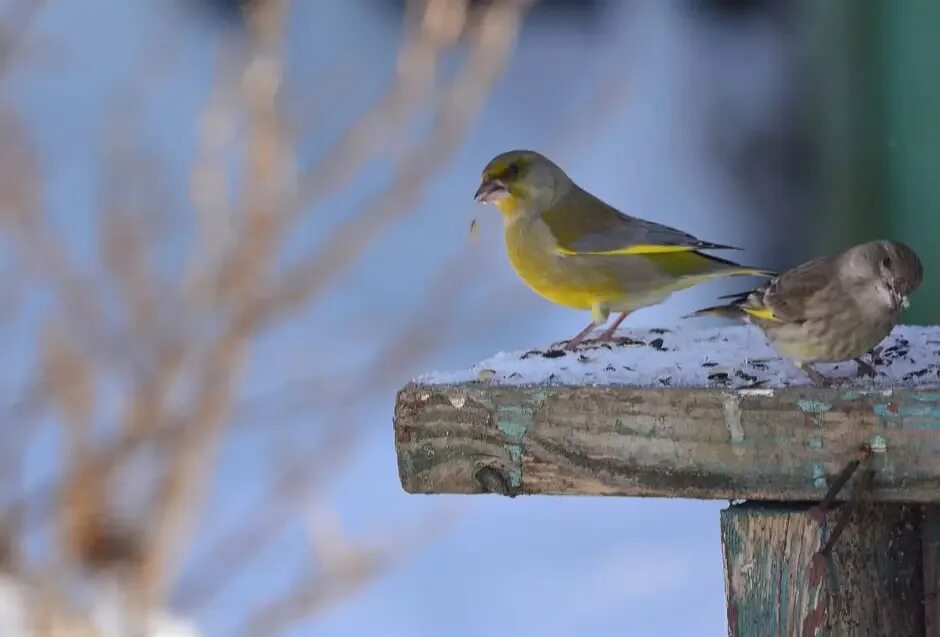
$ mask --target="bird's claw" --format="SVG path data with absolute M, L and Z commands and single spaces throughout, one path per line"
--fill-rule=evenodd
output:
M 598 347 L 603 344 L 603 339 L 599 338 L 594 338 L 590 339 L 582 339 L 578 341 L 561 341 L 564 345 L 563 349 L 566 351 L 579 351 L 587 349 L 593 349 Z

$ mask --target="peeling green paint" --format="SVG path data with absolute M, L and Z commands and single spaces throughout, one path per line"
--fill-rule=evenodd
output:
M 927 405 L 915 405 L 902 405 L 899 409 L 899 414 L 903 417 L 932 416 L 936 416 L 940 415 L 940 411 Z
M 510 486 L 515 489 L 520 488 L 522 483 L 522 447 L 518 444 L 504 444 L 503 446 L 510 461 L 507 473 L 507 479 Z
M 893 403 L 882 403 L 880 404 L 876 404 L 872 406 L 873 413 L 877 416 L 884 418 L 893 418 L 898 415 L 892 411 L 894 408 Z
M 742 426 L 742 413 L 740 401 L 737 394 L 728 393 L 724 395 L 723 406 L 725 422 L 730 435 L 730 440 L 733 445 L 740 445 L 744 440 L 744 432 Z
M 811 560 L 797 559 L 787 550 L 786 537 L 778 536 L 771 542 L 757 541 L 757 528 L 766 526 L 770 520 L 781 518 L 786 520 L 792 516 L 798 521 L 805 514 L 802 509 L 785 505 L 747 503 L 730 507 L 721 511 L 721 529 L 725 568 L 726 602 L 733 611 L 729 615 L 729 634 L 738 637 L 757 635 L 801 635 L 805 613 L 826 599 L 824 586 L 809 584 Z
M 809 439 L 809 447 L 813 449 L 819 450 L 823 448 L 823 442 L 820 436 L 815 436 Z
M 812 471 L 813 469 L 814 486 L 819 489 L 824 489 L 828 488 L 828 484 L 826 476 L 823 470 L 821 462 L 817 461 L 813 463 Z
M 521 488 L 523 478 L 523 440 L 525 435 L 532 423 L 534 416 L 547 399 L 548 392 L 543 389 L 533 389 L 527 399 L 519 404 L 503 405 L 497 405 L 495 411 L 497 428 L 510 439 L 502 444 L 509 461 L 509 465 L 506 469 L 509 485 L 515 489 Z
M 868 398 L 869 392 L 862 390 L 851 390 L 845 392 L 840 395 L 841 399 L 847 401 L 852 401 L 857 400 L 861 398 Z
M 796 404 L 800 410 L 805 413 L 824 413 L 830 410 L 832 408 L 832 404 L 824 401 L 805 399 L 799 399 Z
M 893 389 L 854 389 L 852 390 L 847 390 L 840 394 L 840 399 L 847 401 L 852 401 L 874 397 L 882 398 L 893 396 Z
M 883 453 L 887 451 L 887 442 L 884 436 L 877 434 L 871 438 L 869 443 L 873 453 Z
M 527 406 L 523 406 L 509 405 L 507 406 L 499 405 L 496 412 L 497 418 L 497 426 L 500 431 L 506 435 L 515 438 L 521 438 L 525 434 L 528 427 L 531 422 L 532 414 L 530 410 Z
M 517 405 L 497 405 L 496 413 L 497 426 L 501 432 L 508 436 L 519 438 L 523 437 L 532 421 L 534 414 L 547 398 L 547 392 L 543 390 L 534 390 L 529 400 Z
M 908 404 L 898 404 L 894 402 L 875 404 L 871 409 L 876 416 L 886 419 L 916 419 L 918 420 L 906 422 L 905 427 L 923 429 L 940 429 L 940 406 L 920 403 Z
M 923 404 L 910 404 L 906 405 L 902 405 L 899 409 L 899 414 L 903 417 L 925 417 L 940 418 L 940 408 L 934 406 Z
M 814 550 L 830 537 L 829 522 L 838 517 L 834 514 L 821 523 L 811 519 L 805 506 L 774 503 L 748 503 L 723 510 L 720 516 L 729 634 L 738 637 L 773 635 L 794 635 L 809 636 L 857 634 L 923 634 L 914 630 L 919 618 L 907 623 L 898 620 L 922 611 L 920 589 L 922 555 L 921 550 L 921 527 L 916 523 L 919 513 L 916 508 L 886 507 L 883 518 L 867 508 L 861 519 L 872 520 L 851 540 L 841 539 L 837 545 L 840 557 L 819 566 Z M 876 631 L 868 630 L 857 619 L 869 610 L 870 599 L 890 601 L 890 616 L 884 613 Z M 902 626 L 898 632 L 885 631 L 886 626 Z M 874 591 L 869 598 L 858 593 L 868 589 Z

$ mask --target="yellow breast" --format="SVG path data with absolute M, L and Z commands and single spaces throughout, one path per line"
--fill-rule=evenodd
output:
M 596 304 L 607 304 L 623 298 L 625 292 L 614 271 L 604 265 L 603 260 L 595 259 L 593 266 L 585 258 L 565 256 L 558 253 L 555 242 L 548 229 L 540 222 L 529 223 L 518 221 L 507 225 L 505 232 L 506 247 L 510 262 L 519 277 L 537 294 L 556 304 L 577 309 L 590 309 Z

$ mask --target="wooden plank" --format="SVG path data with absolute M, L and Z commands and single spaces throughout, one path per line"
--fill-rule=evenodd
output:
M 830 513 L 822 525 L 813 519 L 806 506 L 747 503 L 722 510 L 721 524 L 729 630 L 730 637 L 768 635 L 864 637 L 882 635 L 918 637 L 925 634 L 921 561 L 920 509 L 917 505 L 891 504 L 867 504 L 856 510 L 829 559 L 815 557 L 835 524 L 838 511 Z
M 508 386 L 466 383 L 453 385 L 408 385 L 397 395 L 395 430 L 400 477 L 404 489 L 414 493 L 590 494 L 793 501 L 821 499 L 833 477 L 865 442 L 875 450 L 867 465 L 875 470 L 874 501 L 934 502 L 940 499 L 940 391 L 896 388 L 871 390 L 801 387 L 771 390 L 737 390 L 665 388 Z

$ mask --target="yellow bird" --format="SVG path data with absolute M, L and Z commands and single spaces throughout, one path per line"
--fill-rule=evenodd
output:
M 599 340 L 610 340 L 621 322 L 634 310 L 661 302 L 674 292 L 714 278 L 737 275 L 769 276 L 773 273 L 763 269 L 744 266 L 698 252 L 704 249 L 737 249 L 730 246 L 707 242 L 674 228 L 626 215 L 579 187 L 555 164 L 535 151 L 515 150 L 498 155 L 483 170 L 481 183 L 475 195 L 477 201 L 493 204 L 501 211 L 509 260 L 519 277 L 534 291 L 551 302 L 567 307 L 592 311 L 592 322 L 566 344 L 566 349 L 572 349 L 584 340 L 595 327 L 604 324 L 612 311 L 622 313 L 601 336 Z

